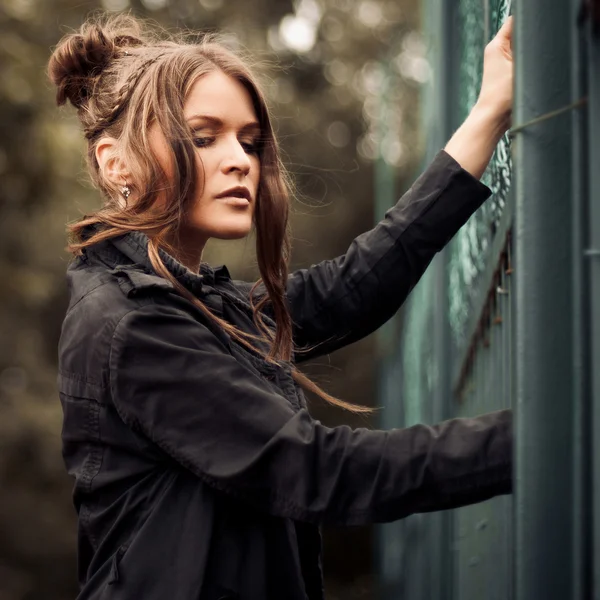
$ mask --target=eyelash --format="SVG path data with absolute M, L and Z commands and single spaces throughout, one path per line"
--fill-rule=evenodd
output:
M 205 148 L 211 145 L 215 141 L 215 137 L 206 137 L 198 136 L 194 138 L 194 144 L 199 148 Z M 258 147 L 258 143 L 249 144 L 249 143 L 240 142 L 240 144 L 248 154 L 258 154 L 259 149 Z

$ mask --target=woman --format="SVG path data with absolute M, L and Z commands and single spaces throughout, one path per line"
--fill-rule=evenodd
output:
M 319 525 L 326 522 L 349 525 L 396 520 L 413 513 L 463 506 L 511 491 L 512 414 L 508 411 L 403 430 L 377 431 L 324 426 L 309 416 L 302 389 L 310 389 L 332 403 L 357 411 L 367 410 L 333 398 L 296 370 L 295 363 L 338 349 L 374 331 L 399 308 L 434 256 L 490 194 L 479 179 L 510 119 L 512 97 L 511 22 L 486 49 L 483 86 L 476 108 L 427 170 L 377 227 L 354 240 L 344 256 L 288 275 L 288 189 L 264 98 L 245 63 L 210 37 L 195 45 L 156 38 L 131 16 L 120 16 L 84 24 L 79 32 L 65 36 L 50 58 L 49 71 L 60 105 L 69 100 L 77 109 L 87 138 L 89 173 L 106 200 L 102 209 L 70 225 L 73 260 L 68 270 L 71 299 L 61 332 L 58 386 L 64 413 L 63 446 L 67 470 L 75 477 L 74 502 L 78 512 L 80 598 L 171 600 L 234 598 L 246 600 L 323 598 Z M 255 285 L 232 281 L 225 267 L 215 270 L 200 261 L 208 238 L 243 238 L 255 226 L 261 280 Z

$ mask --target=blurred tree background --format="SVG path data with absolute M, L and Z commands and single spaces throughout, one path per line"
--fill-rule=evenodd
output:
M 61 409 L 55 388 L 58 337 L 67 302 L 65 273 L 70 257 L 65 251 L 65 224 L 100 205 L 100 196 L 88 182 L 83 159 L 85 146 L 73 108 L 57 109 L 45 71 L 52 48 L 64 33 L 77 28 L 92 10 L 131 10 L 168 28 L 224 32 L 232 45 L 246 49 L 255 56 L 273 112 L 286 163 L 297 186 L 292 221 L 294 240 L 292 267 L 305 266 L 344 252 L 351 240 L 374 223 L 374 164 L 390 164 L 398 192 L 411 183 L 419 162 L 419 88 L 430 76 L 420 29 L 419 0 L 0 0 L 0 433 L 0 600 L 65 600 L 76 596 L 76 516 L 71 501 L 71 481 L 64 471 L 60 449 Z M 374 586 L 369 528 L 350 528 L 325 531 L 325 575 L 329 599 L 373 598 Z M 375 335 L 307 367 L 308 372 L 336 396 L 361 404 L 374 404 L 376 353 Z M 235 278 L 256 278 L 252 239 L 240 242 L 211 243 L 203 259 L 212 264 L 227 264 Z M 314 415 L 328 424 L 374 425 L 367 420 L 329 409 L 317 401 L 311 402 Z M 386 98 L 393 108 L 381 122 L 383 81 L 388 82 Z

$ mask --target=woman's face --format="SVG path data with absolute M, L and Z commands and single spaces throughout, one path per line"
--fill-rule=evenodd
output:
M 192 87 L 184 106 L 184 115 L 193 133 L 197 159 L 197 179 L 200 183 L 182 231 L 182 242 L 186 244 L 185 253 L 197 254 L 209 238 L 232 239 L 246 236 L 251 229 L 260 176 L 260 163 L 257 151 L 257 145 L 261 132 L 250 95 L 241 83 L 220 71 L 214 71 L 199 78 Z M 149 133 L 152 147 L 168 178 L 172 173 L 166 141 L 155 122 Z

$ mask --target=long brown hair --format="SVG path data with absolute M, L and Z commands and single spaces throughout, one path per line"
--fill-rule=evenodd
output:
M 293 353 L 292 322 L 285 299 L 290 243 L 288 220 L 291 186 L 280 156 L 265 98 L 247 63 L 212 34 L 192 41 L 150 28 L 147 23 L 128 14 L 106 15 L 100 13 L 86 21 L 77 32 L 65 35 L 54 50 L 48 65 L 48 76 L 57 87 L 57 104 L 62 105 L 68 100 L 76 107 L 88 142 L 87 163 L 91 179 L 106 201 L 101 209 L 68 225 L 69 239 L 68 249 L 74 256 L 95 243 L 133 231 L 147 233 L 149 258 L 156 272 L 171 282 L 179 292 L 240 343 L 259 352 L 252 341 L 265 340 L 270 345 L 267 361 L 290 361 Z M 175 256 L 176 249 L 173 244 L 201 182 L 197 181 L 193 135 L 183 116 L 184 101 L 198 78 L 217 69 L 240 82 L 250 94 L 261 128 L 259 151 L 261 175 L 254 215 L 258 267 L 261 277 L 253 287 L 249 297 L 259 337 L 243 332 L 214 314 L 170 273 L 160 258 L 159 249 Z M 111 156 L 126 163 L 136 191 L 136 202 L 124 203 L 118 186 L 105 177 L 96 158 L 96 146 L 102 136 L 118 140 Z M 172 176 L 168 178 L 149 148 L 148 129 L 156 121 L 171 149 Z M 303 387 L 333 404 L 355 412 L 371 412 L 369 408 L 347 403 L 328 394 L 292 365 L 293 378 Z M 274 333 L 264 322 L 261 312 L 269 302 L 276 324 Z M 83 231 L 91 225 L 99 225 L 94 234 L 86 238 Z M 155 202 L 160 191 L 166 200 L 157 212 Z M 266 291 L 256 302 L 254 292 L 261 283 Z

